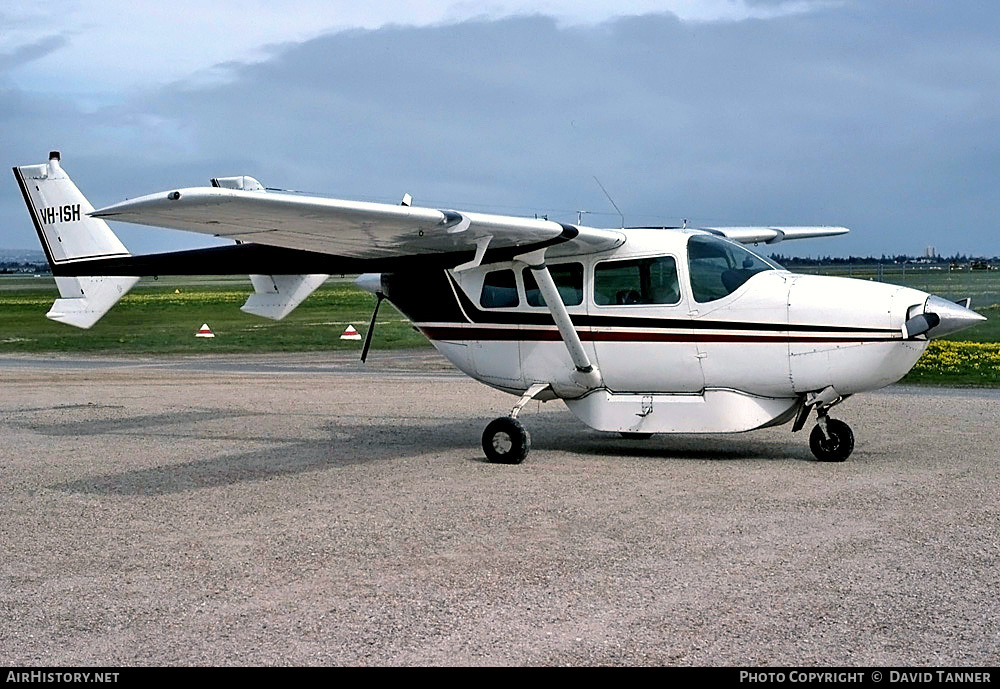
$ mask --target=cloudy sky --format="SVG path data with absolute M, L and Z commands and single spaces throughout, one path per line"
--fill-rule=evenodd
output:
M 850 237 L 790 243 L 779 250 L 800 255 L 921 253 L 929 243 L 943 253 L 1000 254 L 1000 4 L 979 1 L 863 0 L 492 1 L 354 2 L 306 0 L 293 5 L 253 0 L 157 3 L 54 1 L 0 7 L 0 150 L 8 166 L 43 162 L 49 149 L 62 150 L 64 166 L 96 207 L 171 187 L 203 185 L 213 176 L 249 174 L 272 186 L 346 198 L 396 202 L 407 191 L 417 204 L 571 220 L 584 209 L 588 225 L 617 226 L 620 222 L 594 180 L 597 175 L 625 213 L 626 224 L 815 224 L 847 225 Z M 37 241 L 11 175 L 0 187 L 0 248 L 36 248 Z M 134 253 L 205 245 L 203 237 L 118 224 L 115 229 Z

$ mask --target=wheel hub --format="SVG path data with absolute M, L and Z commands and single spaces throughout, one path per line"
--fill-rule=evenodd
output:
M 493 437 L 492 444 L 494 449 L 499 453 L 505 455 L 509 453 L 513 445 L 511 437 L 506 432 L 499 432 Z

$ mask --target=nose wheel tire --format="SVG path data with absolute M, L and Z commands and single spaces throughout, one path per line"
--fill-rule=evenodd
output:
M 493 463 L 514 464 L 519 464 L 523 462 L 530 449 L 530 436 L 522 424 L 513 417 L 500 417 L 489 423 L 484 432 L 482 440 L 483 450 L 488 460 Z
M 827 419 L 826 424 L 827 434 L 824 434 L 823 430 L 818 423 L 810 433 L 809 442 L 811 451 L 818 460 L 828 462 L 843 462 L 849 457 L 854 448 L 854 436 L 850 427 L 842 421 L 834 419 Z

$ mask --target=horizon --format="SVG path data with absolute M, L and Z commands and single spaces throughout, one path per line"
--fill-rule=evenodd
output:
M 779 262 L 789 260 L 845 261 L 854 260 L 872 261 L 876 260 L 895 261 L 901 258 L 943 263 L 955 260 L 983 260 L 1000 262 L 1000 254 L 995 255 L 983 254 L 964 254 L 958 253 L 946 255 L 940 254 L 930 257 L 920 254 L 895 253 L 891 254 L 834 256 L 829 254 L 804 255 L 798 254 L 787 254 L 776 251 L 764 252 L 760 246 L 750 244 L 748 248 Z M 35 254 L 37 263 L 47 263 L 43 249 L 23 248 L 6 248 L 0 247 L 0 259 L 10 258 L 15 254 Z M 132 254 L 138 256 L 144 254 Z

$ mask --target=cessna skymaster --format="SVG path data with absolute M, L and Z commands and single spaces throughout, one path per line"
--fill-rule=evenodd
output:
M 270 191 L 249 176 L 215 178 L 209 187 L 173 189 L 94 210 L 61 167 L 58 151 L 46 163 L 13 169 L 61 294 L 46 317 L 85 329 L 97 322 L 143 275 L 249 274 L 254 290 L 241 310 L 271 319 L 283 318 L 332 274 L 363 273 L 356 283 L 378 297 L 361 358 L 367 356 L 379 304 L 387 298 L 458 368 L 480 382 L 520 397 L 509 414 L 488 424 L 481 443 L 489 461 L 520 464 L 528 453 L 531 437 L 516 417 L 528 401 L 559 399 L 588 427 L 640 439 L 658 433 L 732 433 L 789 423 L 800 431 L 813 411 L 818 419 L 808 441 L 813 454 L 822 461 L 844 461 L 855 447 L 850 426 L 829 416 L 830 409 L 853 394 L 885 387 L 905 376 L 932 340 L 986 320 L 969 307 L 907 287 L 846 278 L 793 274 L 743 245 L 845 234 L 842 227 L 597 228 L 551 221 L 412 206 L 407 194 L 400 205 L 347 201 Z M 238 241 L 214 248 L 131 256 L 104 219 L 203 233 Z

